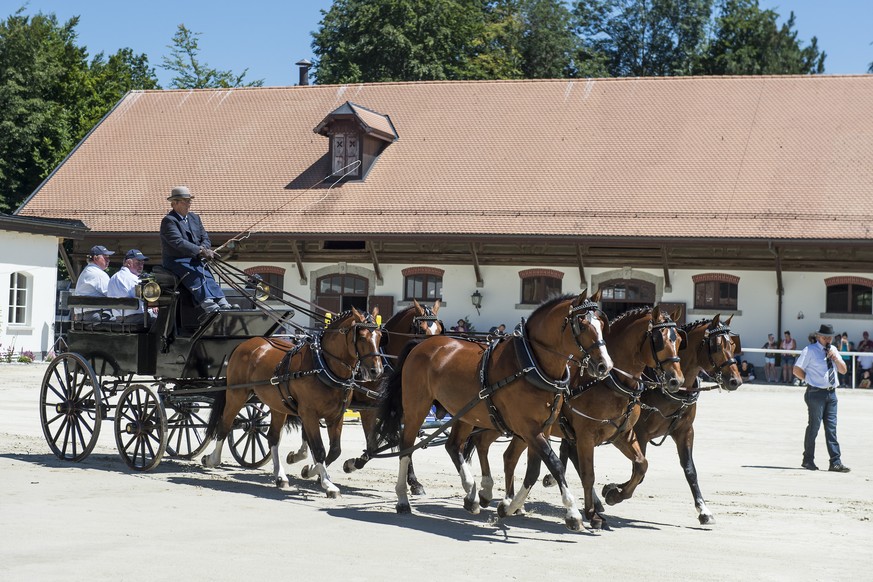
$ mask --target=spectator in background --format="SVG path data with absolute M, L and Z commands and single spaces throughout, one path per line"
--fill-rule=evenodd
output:
M 793 374 L 793 367 L 797 357 L 793 354 L 782 354 L 781 358 L 782 368 L 782 382 L 788 384 L 792 382 Z M 797 348 L 796 342 L 791 336 L 791 332 L 786 330 L 784 333 L 784 337 L 780 345 L 781 350 L 796 350 Z
M 778 372 L 775 363 L 776 352 L 765 352 L 764 356 L 765 364 L 765 378 L 768 383 L 774 383 L 778 381 Z M 773 333 L 768 334 L 768 339 L 762 347 L 764 349 L 774 350 L 779 348 Z
M 869 338 L 869 333 L 865 330 L 862 335 L 862 340 L 858 343 L 857 347 L 857 351 L 862 352 L 873 352 L 873 342 Z
M 754 366 L 744 359 L 739 366 L 739 370 L 741 377 L 744 382 L 754 382 L 755 378 L 756 379 Z
M 452 327 L 451 330 L 458 333 L 467 333 L 468 329 L 466 321 L 464 319 L 460 319 L 457 321 L 457 325 Z
M 839 374 L 840 387 L 846 387 L 850 385 L 851 381 L 853 365 L 853 356 L 847 355 L 843 355 L 842 358 L 846 365 L 846 371 Z M 847 332 L 843 332 L 838 338 L 840 352 L 850 352 L 854 351 L 854 344 L 848 340 L 848 336 Z
M 495 326 L 490 329 L 489 332 L 492 335 L 505 335 L 506 331 L 505 332 L 506 328 L 505 324 L 500 324 L 497 326 Z
M 867 389 L 871 388 L 871 370 L 863 370 L 861 378 L 858 388 Z

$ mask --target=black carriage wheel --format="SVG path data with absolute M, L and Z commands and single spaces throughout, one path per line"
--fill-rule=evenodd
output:
M 162 404 L 157 394 L 152 388 L 142 385 L 131 385 L 125 389 L 118 401 L 115 418 L 115 438 L 119 453 L 129 467 L 135 470 L 144 471 L 150 470 L 159 465 L 167 446 L 167 418 Z
M 44 376 L 40 393 L 40 418 L 45 437 L 53 453 L 61 460 L 81 461 L 90 454 L 97 442 L 104 413 L 101 388 L 92 368 L 81 355 L 74 353 L 62 353 L 52 360 Z
M 258 468 L 266 464 L 270 457 L 270 449 L 267 438 L 271 417 L 269 409 L 266 405 L 258 401 L 246 403 L 236 417 L 228 438 L 229 447 L 232 455 L 239 465 L 248 468 Z
M 170 401 L 165 401 L 166 407 L 172 410 L 172 414 L 168 419 L 168 436 L 167 453 L 172 456 L 187 459 L 194 458 L 204 451 L 210 443 L 206 438 L 206 432 L 208 421 L 213 405 L 213 398 L 202 398 L 174 399 Z

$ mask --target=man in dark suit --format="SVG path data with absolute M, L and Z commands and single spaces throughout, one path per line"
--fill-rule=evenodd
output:
M 199 216 L 189 210 L 193 197 L 186 186 L 173 187 L 169 198 L 172 209 L 162 220 L 160 228 L 163 267 L 179 277 L 183 285 L 190 290 L 196 303 L 208 313 L 221 309 L 238 309 L 227 301 L 220 287 L 206 264 L 208 260 L 216 258 L 216 254 L 211 248 L 211 242 Z

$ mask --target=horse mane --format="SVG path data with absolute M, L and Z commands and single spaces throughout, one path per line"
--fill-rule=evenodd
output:
M 344 321 L 349 318 L 354 316 L 354 312 L 350 309 L 339 313 L 335 316 L 331 318 L 331 321 L 329 325 L 324 328 L 326 329 L 333 329 L 338 327 L 339 323 Z M 363 312 L 363 314 L 366 319 L 367 313 Z
M 540 314 L 541 311 L 545 311 L 549 309 L 558 303 L 568 300 L 576 299 L 576 296 L 571 294 L 563 294 L 546 300 L 530 315 L 529 319 L 533 319 L 535 317 Z
M 411 305 L 398 312 L 393 315 L 384 323 L 384 327 L 389 327 L 398 322 L 411 310 L 415 310 L 415 305 Z
M 683 324 L 680 328 L 684 331 L 688 332 L 704 324 L 708 325 L 712 323 L 712 319 L 703 318 L 692 322 Z
M 611 333 L 615 333 L 616 326 L 620 327 L 626 327 L 638 319 L 647 315 L 653 311 L 653 307 L 641 307 L 626 311 L 616 316 L 610 323 L 610 327 Z

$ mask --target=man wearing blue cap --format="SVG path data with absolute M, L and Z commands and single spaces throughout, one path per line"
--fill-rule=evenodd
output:
M 125 255 L 122 268 L 110 278 L 107 293 L 107 297 L 136 297 L 135 291 L 144 267 L 144 262 L 149 259 L 138 249 L 130 249 Z M 114 317 L 126 323 L 142 323 L 144 319 L 144 313 L 142 301 L 140 299 L 140 306 L 138 310 L 131 309 L 113 310 Z
M 216 254 L 211 248 L 211 242 L 199 216 L 189 210 L 193 196 L 185 185 L 173 188 L 169 197 L 172 209 L 162 220 L 160 230 L 162 249 L 162 266 L 180 278 L 182 284 L 190 290 L 195 301 L 207 313 L 223 309 L 239 308 L 229 304 L 211 272 L 206 265 L 206 261 L 216 258 Z
M 101 245 L 96 245 L 91 248 L 87 257 L 88 263 L 79 276 L 76 282 L 76 286 L 73 295 L 77 296 L 98 297 L 106 297 L 110 277 L 105 271 L 109 267 L 110 257 L 114 252 Z M 110 317 L 108 312 L 102 313 L 100 309 L 82 312 L 81 317 L 83 321 L 100 321 Z

